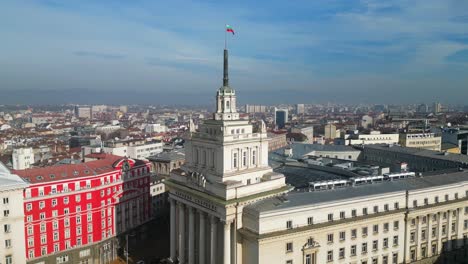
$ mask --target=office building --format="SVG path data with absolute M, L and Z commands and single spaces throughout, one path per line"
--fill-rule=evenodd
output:
M 251 105 L 247 104 L 246 103 L 245 108 L 246 113 L 266 113 L 268 111 L 268 107 L 264 105 Z
M 279 109 L 275 108 L 275 124 L 278 129 L 283 129 L 288 121 L 288 110 L 286 109 Z
M 84 118 L 91 119 L 92 117 L 92 108 L 87 106 L 75 106 L 75 113 L 76 117 L 80 118 Z
M 432 107 L 433 113 L 435 113 L 436 114 L 441 112 L 442 111 L 442 107 L 441 103 L 437 102 L 434 102 L 433 105 L 433 109 Z
M 296 114 L 300 115 L 305 113 L 305 105 L 303 104 L 296 104 Z
M 441 130 L 442 138 L 442 144 L 451 144 L 458 148 L 460 154 L 468 155 L 468 128 L 461 127 L 459 128 L 454 128 L 446 127 L 448 128 L 444 128 Z
M 146 159 L 151 156 L 157 155 L 163 151 L 163 142 L 159 141 L 147 141 L 144 139 L 130 139 L 128 140 L 111 140 L 103 142 L 102 141 L 102 145 L 92 146 L 82 146 L 82 158 L 85 159 L 88 154 L 99 153 L 106 153 L 119 156 L 126 157 L 134 159 Z
M 128 159 L 108 154 L 101 154 L 96 160 L 83 163 L 13 171 L 28 182 L 29 186 L 24 191 L 24 238 L 16 237 L 23 240 L 26 246 L 26 254 L 27 262 L 32 264 L 47 263 L 108 263 L 116 259 L 118 243 L 115 237 L 150 220 L 151 214 L 151 201 L 149 189 L 150 183 L 150 164 L 139 160 Z
M 325 139 L 334 139 L 338 137 L 337 132 L 336 126 L 333 124 L 326 124 L 324 128 L 324 133 Z
M 13 165 L 13 169 L 17 170 L 21 170 L 30 168 L 35 161 L 34 158 L 34 153 L 32 148 L 19 148 L 13 150 L 12 157 Z
M 413 148 L 425 149 L 430 150 L 440 151 L 441 147 L 442 139 L 440 134 L 434 133 L 401 133 L 399 139 L 399 144 L 404 147 Z
M 340 139 L 335 139 L 335 143 L 339 145 L 343 144 L 346 145 L 358 145 L 381 144 L 398 144 L 400 135 L 397 133 L 383 134 L 379 131 L 372 131 L 367 134 L 362 133 L 344 134 Z

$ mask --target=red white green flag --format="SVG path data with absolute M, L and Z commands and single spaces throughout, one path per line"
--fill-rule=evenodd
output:
M 229 32 L 231 32 L 234 36 L 235 33 L 231 26 L 230 25 L 226 25 L 226 31 Z

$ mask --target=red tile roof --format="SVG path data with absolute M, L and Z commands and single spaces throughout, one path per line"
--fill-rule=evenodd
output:
M 55 166 L 51 166 L 42 168 L 34 168 L 23 170 L 13 170 L 12 173 L 16 174 L 25 179 L 31 183 L 37 183 L 46 182 L 76 178 L 80 177 L 97 175 L 109 172 L 116 170 L 112 165 L 115 164 L 124 157 L 108 154 L 104 154 L 106 155 L 102 159 L 78 164 L 68 164 Z

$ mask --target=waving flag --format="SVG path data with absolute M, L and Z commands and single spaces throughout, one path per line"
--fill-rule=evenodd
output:
M 226 25 L 226 31 L 229 32 L 231 32 L 234 36 L 235 33 L 231 26 L 230 25 Z

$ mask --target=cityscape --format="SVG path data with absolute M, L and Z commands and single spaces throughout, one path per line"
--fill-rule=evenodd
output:
M 231 25 L 218 21 L 226 4 L 201 1 L 106 3 L 49 1 L 0 3 L 0 13 L 7 23 L 0 28 L 8 39 L 0 48 L 7 51 L 0 75 L 0 200 L 1 206 L 0 263 L 13 264 L 324 264 L 385 264 L 468 263 L 468 74 L 468 5 L 460 1 L 431 1 L 414 3 L 373 1 L 271 2 L 269 8 L 257 3 L 232 3 Z M 407 56 L 419 47 L 419 41 L 438 47 L 409 63 Z M 329 37 L 313 39 L 314 32 L 298 29 L 304 24 Z M 428 61 L 441 54 L 442 47 L 450 51 L 439 64 Z M 374 26 L 354 28 L 354 23 L 374 19 Z M 177 19 L 177 12 L 195 25 L 186 27 Z M 145 54 L 145 68 L 137 63 L 136 54 Z M 275 25 L 286 36 L 278 38 L 270 29 Z M 339 51 L 328 52 L 339 47 L 350 53 L 344 58 Z M 21 10 L 29 15 L 22 22 L 17 19 Z M 161 38 L 153 39 L 142 33 L 152 32 Z M 352 36 L 343 37 L 347 25 Z M 311 47 L 324 51 L 320 57 Z M 133 55 L 121 55 L 133 49 Z M 41 57 L 50 54 L 50 61 Z

